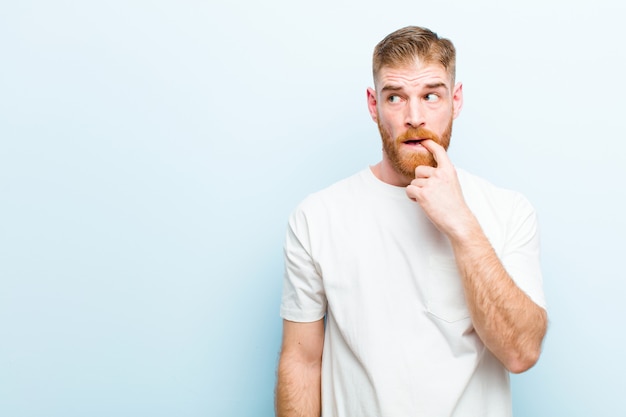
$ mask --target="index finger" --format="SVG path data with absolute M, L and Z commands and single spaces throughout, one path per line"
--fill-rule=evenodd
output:
M 431 139 L 425 139 L 421 143 L 424 147 L 433 154 L 435 160 L 438 166 L 446 165 L 450 165 L 451 163 L 446 151 L 440 144 Z

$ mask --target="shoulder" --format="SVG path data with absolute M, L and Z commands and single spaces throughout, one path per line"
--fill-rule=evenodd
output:
M 315 212 L 321 210 L 337 209 L 345 206 L 351 202 L 367 187 L 368 179 L 368 173 L 366 168 L 325 188 L 310 194 L 297 206 L 295 212 Z
M 507 240 L 512 235 L 520 232 L 534 234 L 538 228 L 538 221 L 535 209 L 526 197 L 520 192 L 497 186 L 485 179 L 469 173 L 463 170 L 457 169 L 458 175 L 466 202 L 479 221 L 495 247 L 498 242 L 505 242 L 499 238 Z
M 366 171 L 364 170 L 337 182 L 304 198 L 290 214 L 288 222 L 288 236 L 296 237 L 300 240 L 314 240 L 321 235 L 325 235 L 348 219 L 353 216 L 359 205 L 357 196 L 367 182 Z
M 483 201 L 500 208 L 507 207 L 513 208 L 516 207 L 524 207 L 530 210 L 534 210 L 528 199 L 521 193 L 517 191 L 497 186 L 485 179 L 457 167 L 457 172 L 464 195 L 468 202 L 474 202 Z

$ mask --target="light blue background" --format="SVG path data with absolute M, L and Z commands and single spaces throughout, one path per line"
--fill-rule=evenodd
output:
M 371 84 L 370 57 L 374 45 L 389 32 L 407 24 L 423 24 L 454 40 L 458 50 L 458 79 L 465 85 L 465 108 L 456 123 L 450 153 L 455 163 L 500 185 L 524 192 L 537 208 L 542 226 L 544 271 L 551 323 L 541 360 L 533 370 L 513 378 L 515 416 L 624 416 L 625 363 L 623 241 L 626 234 L 624 192 L 626 139 L 623 130 L 625 3 L 612 0 L 585 2 L 531 0 L 512 4 L 494 1 L 253 1 L 3 1 L 0 7 L 0 416 L 271 416 L 281 322 L 278 313 L 282 274 L 282 244 L 287 216 L 305 195 L 378 161 L 381 141 L 365 107 L 365 88 Z

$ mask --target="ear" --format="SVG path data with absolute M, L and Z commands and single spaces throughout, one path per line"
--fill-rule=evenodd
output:
M 373 88 L 368 88 L 367 91 L 367 99 L 368 109 L 373 121 L 377 123 L 377 103 L 376 92 Z
M 457 118 L 460 113 L 463 106 L 463 86 L 461 81 L 454 86 L 453 93 L 453 118 Z

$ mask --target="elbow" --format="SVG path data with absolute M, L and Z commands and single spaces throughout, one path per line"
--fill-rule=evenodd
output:
M 508 371 L 514 374 L 520 374 L 529 370 L 536 364 L 539 359 L 541 352 L 541 346 L 534 348 L 529 348 L 522 351 L 518 351 L 511 355 L 503 361 L 503 364 Z
M 514 374 L 520 374 L 527 371 L 535 365 L 539 358 L 539 354 L 535 355 L 526 355 L 522 358 L 517 358 L 513 360 L 509 360 L 508 362 L 504 364 L 508 371 Z
M 508 371 L 515 374 L 519 374 L 527 371 L 535 365 L 539 359 L 541 354 L 543 340 L 547 331 L 547 316 L 545 310 L 540 309 L 540 313 L 536 320 L 537 326 L 523 338 L 505 359 L 503 363 Z

